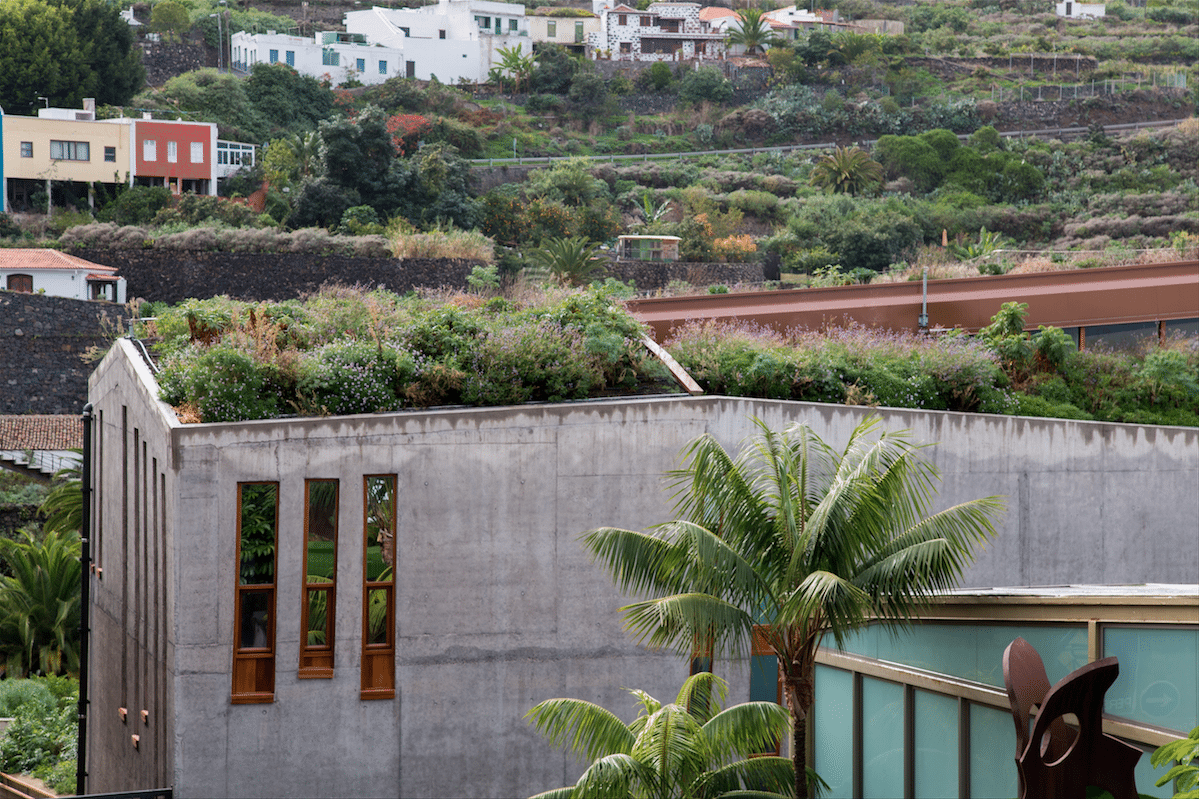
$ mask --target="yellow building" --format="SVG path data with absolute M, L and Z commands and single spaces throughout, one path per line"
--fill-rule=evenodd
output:
M 64 205 L 73 197 L 87 196 L 92 201 L 92 183 L 116 184 L 128 183 L 135 170 L 131 141 L 132 119 L 96 121 L 91 110 L 46 109 L 59 114 L 30 117 L 5 115 L 3 125 L 3 164 L 5 210 L 20 210 L 30 207 L 37 198 L 39 206 L 48 198 L 64 197 Z M 63 112 L 74 114 L 74 118 L 63 118 Z

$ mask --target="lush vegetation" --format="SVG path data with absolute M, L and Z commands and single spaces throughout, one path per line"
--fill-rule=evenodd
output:
M 663 367 L 639 344 L 643 328 L 601 288 L 569 293 L 552 290 L 523 302 L 461 294 L 444 301 L 337 287 L 305 300 L 255 306 L 219 298 L 156 311 L 157 319 L 147 331 L 161 360 L 161 396 L 190 421 L 235 421 L 298 413 L 312 415 L 363 413 L 452 404 L 493 405 L 586 398 L 616 391 L 673 391 Z
M 857 425 L 843 451 L 832 448 L 804 424 L 794 423 L 778 434 L 762 423 L 751 444 L 737 456 L 729 454 L 712 436 L 701 436 L 686 449 L 684 466 L 673 474 L 678 519 L 646 533 L 604 527 L 585 534 L 583 542 L 623 591 L 648 597 L 623 608 L 627 628 L 643 642 L 693 657 L 697 647 L 715 657 L 745 657 L 756 628 L 778 655 L 779 680 L 791 714 L 795 797 L 807 797 L 813 786 L 807 771 L 804 721 L 814 702 L 816 651 L 827 632 L 840 644 L 848 633 L 872 618 L 905 625 L 932 594 L 952 588 L 973 557 L 973 549 L 994 534 L 993 522 L 1003 507 L 997 498 L 974 500 L 929 515 L 939 474 L 904 433 L 880 432 L 876 416 Z
M 1080 352 L 1063 330 L 1045 327 L 1035 336 L 1022 332 L 1023 308 L 1008 303 L 977 338 L 951 334 L 939 338 L 885 332 L 859 326 L 783 334 L 742 323 L 694 323 L 675 331 L 665 344 L 679 363 L 710 393 L 850 404 L 1152 424 L 1199 426 L 1199 350 L 1194 339 L 1175 339 L 1160 347 L 1152 340 L 1132 350 L 1109 351 L 1094 346 Z
M 761 755 L 775 749 L 786 733 L 789 715 L 783 707 L 769 702 L 749 702 L 722 709 L 728 684 L 710 672 L 700 672 L 686 680 L 673 703 L 663 703 L 641 690 L 631 690 L 639 709 L 638 717 L 628 725 L 612 712 L 593 703 L 576 699 L 550 699 L 532 708 L 526 718 L 556 747 L 564 747 L 592 762 L 574 785 L 540 793 L 533 799 L 559 799 L 600 796 L 658 799 L 713 799 L 752 789 L 754 796 L 787 796 L 794 782 L 791 763 L 785 758 Z
M 73 794 L 76 784 L 77 721 L 78 713 L 78 682 L 68 677 L 39 677 L 27 679 L 7 679 L 0 682 L 0 717 L 14 718 L 0 738 L 0 771 L 7 773 L 27 773 L 44 780 L 58 794 Z

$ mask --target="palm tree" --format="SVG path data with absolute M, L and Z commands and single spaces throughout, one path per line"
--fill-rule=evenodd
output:
M 537 266 L 545 268 L 561 282 L 575 286 L 586 285 L 603 269 L 602 261 L 597 255 L 598 245 L 590 243 L 585 237 L 549 238 L 539 248 L 529 253 L 529 259 Z
M 44 541 L 39 542 L 26 532 L 24 540 L 0 539 L 0 552 L 13 576 L 0 576 L 0 653 L 4 655 L 7 677 L 24 676 L 30 672 L 49 674 L 76 673 L 79 667 L 78 636 L 80 621 L 81 568 L 78 533 L 66 531 L 48 532 Z
M 855 427 L 843 452 L 832 449 L 805 424 L 791 424 L 779 435 L 759 420 L 752 445 L 734 459 L 710 435 L 699 438 L 686 449 L 687 466 L 672 474 L 679 518 L 650 534 L 604 527 L 586 534 L 582 540 L 624 591 L 653 596 L 623 608 L 627 626 L 642 641 L 690 655 L 696 640 L 708 640 L 715 655 L 744 657 L 755 626 L 776 653 L 786 701 L 792 712 L 796 797 L 806 797 L 805 719 L 813 704 L 815 654 L 827 632 L 840 644 L 849 632 L 873 620 L 902 624 L 909 622 L 932 595 L 952 587 L 972 558 L 972 548 L 994 534 L 993 520 L 1003 506 L 997 497 L 974 500 L 928 515 L 938 474 L 904 433 L 877 432 L 879 419 L 873 416 Z
M 83 502 L 81 487 L 82 465 L 82 451 L 77 449 L 72 451 L 80 455 L 80 459 L 72 461 L 70 465 L 56 471 L 54 477 L 55 485 L 46 496 L 38 509 L 47 516 L 42 528 L 46 532 L 62 531 L 80 534 L 82 529 Z
M 848 148 L 838 146 L 833 153 L 823 156 L 813 168 L 811 179 L 812 184 L 820 188 L 831 189 L 833 193 L 847 193 L 853 195 L 875 192 L 882 181 L 882 167 L 863 150 L 855 146 Z
M 701 672 L 687 679 L 672 704 L 663 704 L 643 691 L 631 690 L 640 708 L 638 717 L 627 726 L 613 713 L 595 704 L 577 699 L 554 699 L 539 703 L 525 716 L 556 747 L 568 747 L 576 754 L 593 761 L 574 785 L 540 793 L 533 799 L 568 799 L 572 797 L 634 797 L 706 799 L 753 786 L 756 796 L 787 796 L 793 781 L 792 764 L 786 758 L 750 756 L 773 749 L 787 728 L 788 711 L 771 702 L 750 702 L 720 710 L 728 685 L 711 672 Z
M 748 8 L 737 12 L 738 25 L 729 29 L 726 39 L 729 45 L 744 45 L 746 55 L 755 54 L 777 44 L 779 40 L 772 31 L 769 18 L 764 16 L 764 12 L 757 8 Z

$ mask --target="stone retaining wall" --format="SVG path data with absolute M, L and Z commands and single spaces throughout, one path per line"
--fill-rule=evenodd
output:
M 93 364 L 84 361 L 83 356 L 92 347 L 106 347 L 121 330 L 123 307 L 106 303 L 86 301 L 35 294 L 0 292 L 0 359 L 4 363 L 0 381 L 0 414 L 79 414 L 86 402 L 87 378 Z

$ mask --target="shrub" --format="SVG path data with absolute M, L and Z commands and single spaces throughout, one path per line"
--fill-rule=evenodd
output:
M 223 344 L 204 351 L 191 351 L 167 360 L 159 376 L 160 397 L 170 405 L 193 407 L 205 422 L 224 422 L 277 417 L 280 411 L 279 393 L 266 373 L 252 359 L 229 344 Z
M 706 101 L 717 103 L 722 103 L 730 99 L 733 95 L 733 85 L 722 73 L 717 67 L 705 66 L 690 72 L 680 81 L 678 94 L 681 102 L 698 103 Z
M 397 352 L 392 348 L 360 341 L 330 343 L 305 354 L 300 361 L 297 386 L 298 406 L 302 413 L 320 415 L 332 414 L 337 415 L 381 412 L 399 409 L 396 391 L 397 379 Z M 412 363 L 409 355 L 404 363 Z
M 172 199 L 171 191 L 164 187 L 133 186 L 122 191 L 117 198 L 102 209 L 97 215 L 98 220 L 104 222 L 113 222 L 119 225 L 144 225 L 150 223 L 158 212 L 169 205 Z
M 78 685 L 74 680 L 59 677 L 4 681 L 5 686 L 15 686 L 5 691 L 28 695 L 27 699 L 12 708 L 13 721 L 0 739 L 0 771 L 8 773 L 28 773 L 47 781 L 56 792 L 71 793 L 75 785 L 75 761 L 77 742 Z

